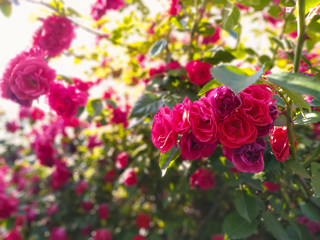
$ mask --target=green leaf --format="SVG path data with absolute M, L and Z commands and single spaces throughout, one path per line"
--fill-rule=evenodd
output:
M 319 213 L 317 209 L 317 208 L 310 204 L 303 202 L 299 204 L 300 206 L 300 208 L 303 214 L 310 219 L 317 222 L 319 221 Z
M 285 162 L 285 166 L 295 173 L 299 175 L 304 178 L 310 178 L 310 176 L 308 172 L 304 166 L 297 162 L 292 160 L 289 160 Z
M 179 30 L 185 30 L 186 28 L 186 23 L 184 19 L 181 19 L 181 20 L 176 17 L 172 17 L 171 19 L 171 23 L 175 25 Z
M 234 212 L 227 215 L 228 216 L 224 219 L 223 228 L 223 232 L 228 235 L 228 238 L 232 239 L 241 238 L 245 238 L 251 236 L 256 230 L 258 225 L 258 221 L 254 220 L 253 222 L 249 223 L 236 212 Z
M 103 109 L 103 105 L 101 100 L 99 99 L 90 99 L 87 104 L 86 106 L 86 110 L 90 116 L 94 117 L 95 116 L 99 115 Z
M 319 199 L 320 197 L 320 164 L 318 163 L 313 162 L 311 165 L 311 173 L 312 171 L 311 183 L 314 193 L 316 194 Z
M 243 191 L 237 191 L 235 197 L 234 203 L 237 211 L 240 215 L 250 223 L 257 217 L 260 210 L 261 210 L 258 200 L 254 197 L 250 196 Z
M 277 219 L 269 212 L 265 212 L 262 216 L 263 216 L 264 220 L 263 222 L 267 229 L 276 239 L 281 240 L 290 240 L 290 239 L 287 233 L 283 227 Z
M 5 3 L 1 3 L 0 8 L 2 12 L 4 15 L 4 16 L 9 17 L 11 16 L 12 10 L 12 6 L 11 2 L 3 2 Z
M 320 99 L 320 81 L 312 77 L 303 74 L 295 73 L 277 73 L 273 74 L 270 74 L 266 76 L 268 80 L 275 84 L 288 90 L 297 92 L 301 94 L 305 94 L 311 96 L 315 98 Z
M 229 2 L 226 2 L 222 12 L 223 28 L 227 30 L 233 29 L 234 26 L 237 25 L 240 17 L 240 11 L 238 7 Z
M 162 101 L 158 95 L 152 93 L 148 93 L 140 97 L 133 107 L 131 112 L 130 117 L 143 117 L 149 114 L 154 114 L 158 112 L 160 106 L 164 105 Z
M 247 87 L 255 83 L 261 76 L 264 72 L 264 66 L 257 72 L 254 74 L 250 76 L 246 75 L 244 71 L 238 68 L 232 66 L 222 65 L 220 66 L 211 68 L 210 71 L 213 78 L 217 81 L 231 88 L 236 94 L 243 90 Z
M 157 42 L 151 47 L 150 54 L 153 57 L 159 55 L 165 48 L 167 45 L 167 41 L 165 40 L 160 40 Z
M 230 52 L 222 50 L 218 50 L 214 55 L 213 57 L 208 58 L 204 58 L 203 61 L 210 63 L 212 65 L 216 65 L 221 62 L 228 63 L 226 62 L 230 62 L 235 59 L 235 56 L 230 53 Z
M 162 174 L 162 178 L 165 175 L 167 170 L 174 162 L 180 155 L 181 154 L 181 150 L 179 146 L 176 148 L 174 145 L 170 150 L 163 154 L 161 154 L 160 159 L 159 165 L 161 169 Z
M 308 125 L 308 124 L 320 122 L 320 112 L 316 111 L 313 111 L 309 113 L 305 113 L 305 117 L 304 118 L 303 114 L 299 114 L 294 120 L 294 124 L 299 125 Z
M 310 111 L 311 111 L 311 107 L 308 103 L 308 102 L 305 101 L 302 95 L 296 92 L 288 90 L 288 89 L 283 88 L 284 92 L 290 97 L 291 100 L 292 98 L 293 103 L 294 103 L 301 108 L 304 108 L 309 110 Z
M 214 80 L 212 80 L 210 81 L 203 86 L 199 92 L 198 95 L 201 96 L 205 95 L 206 92 L 219 86 L 221 86 L 221 84 Z

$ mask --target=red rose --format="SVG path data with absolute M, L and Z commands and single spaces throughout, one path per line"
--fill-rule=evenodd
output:
M 12 231 L 8 233 L 8 235 L 3 239 L 6 240 L 23 240 L 23 239 L 20 233 L 16 227 L 15 227 Z
M 198 187 L 203 190 L 206 190 L 211 188 L 215 186 L 215 180 L 212 171 L 209 169 L 203 168 L 199 168 L 196 172 L 191 175 L 190 180 L 189 182 L 192 187 Z
M 112 240 L 112 236 L 109 230 L 107 229 L 98 229 L 100 230 L 96 230 L 94 236 L 94 240 Z
M 148 229 L 150 226 L 150 224 L 151 220 L 149 215 L 148 214 L 140 213 L 137 216 L 136 220 L 136 224 L 139 229 L 144 228 L 144 229 Z
M 209 63 L 203 62 L 198 61 L 200 60 L 192 60 L 194 61 L 190 61 L 186 66 L 186 70 L 188 74 L 190 82 L 200 86 L 203 85 L 212 79 L 212 77 L 210 73 L 210 68 L 212 67 Z
M 183 102 L 182 104 L 178 104 L 173 107 L 172 114 L 172 126 L 176 133 L 177 132 L 179 134 L 183 134 L 189 130 L 191 125 L 190 124 L 189 118 L 191 106 L 192 106 L 192 102 L 186 97 Z
M 274 127 L 270 134 L 270 144 L 273 152 L 276 158 L 279 162 L 283 162 L 287 160 L 290 154 L 290 149 L 288 137 L 287 132 L 287 127 L 283 126 L 285 127 Z
M 19 200 L 12 195 L 7 196 L 4 192 L 0 192 L 0 220 L 7 218 L 8 218 L 14 213 L 17 211 Z
M 82 209 L 87 212 L 89 212 L 93 209 L 94 205 L 91 201 L 82 201 L 81 204 Z
M 39 108 L 35 107 L 31 110 L 31 116 L 32 120 L 36 121 L 37 120 L 41 120 L 43 119 L 45 115 L 44 111 Z
M 115 169 L 112 169 L 110 170 L 105 174 L 104 179 L 106 182 L 113 183 L 115 180 L 117 176 L 117 173 Z
M 260 84 L 256 85 L 251 85 L 245 89 L 240 93 L 241 97 L 248 95 L 255 99 L 259 100 L 268 105 L 270 105 L 271 104 L 273 100 L 272 99 L 273 94 L 270 88 L 267 84 Z
M 99 218 L 102 219 L 107 219 L 109 212 L 108 213 L 108 208 L 107 204 L 103 203 L 101 205 L 100 203 L 98 210 Z
M 128 163 L 129 159 L 128 159 L 129 157 L 127 153 L 125 152 L 120 152 L 116 157 L 116 167 L 120 169 L 124 169 Z
M 136 235 L 131 239 L 134 240 L 148 240 L 146 238 L 140 235 Z
M 132 169 L 130 169 L 125 172 L 124 182 L 126 186 L 131 186 L 136 185 L 138 181 L 136 175 L 135 171 Z
M 239 112 L 233 112 L 226 120 L 219 124 L 218 129 L 219 139 L 221 143 L 227 147 L 232 148 L 238 148 L 243 145 L 251 143 L 257 138 L 257 130 L 253 123 L 249 121 L 247 117 L 243 113 Z
M 181 150 L 181 154 L 184 159 L 192 160 L 196 160 L 202 157 L 208 157 L 215 151 L 218 141 L 217 142 L 213 144 L 209 144 L 201 142 L 190 132 L 191 133 L 185 133 L 181 138 L 179 143 Z
M 82 194 L 87 188 L 87 183 L 84 181 L 80 181 L 77 186 L 76 189 L 76 193 L 78 196 L 82 195 Z
M 194 102 L 191 107 L 190 114 L 189 118 L 193 135 L 200 141 L 205 143 L 212 144 L 216 142 L 218 138 L 217 122 L 214 114 L 213 110 L 209 104 L 208 101 L 204 100 L 207 98 L 201 98 L 201 100 L 199 101 Z
M 60 189 L 64 184 L 68 182 L 68 181 L 71 176 L 71 174 L 66 165 L 64 162 L 57 162 L 56 166 L 56 170 L 52 173 L 51 178 L 51 187 L 55 190 L 60 190 Z
M 57 228 L 53 228 L 50 235 L 50 240 L 67 240 L 67 237 L 66 233 L 64 229 L 60 227 L 55 227 Z
M 268 191 L 273 192 L 279 191 L 281 189 L 281 185 L 271 182 L 263 182 L 263 184 L 267 189 Z
M 13 120 L 10 122 L 6 122 L 6 129 L 7 131 L 12 133 L 16 132 L 19 128 L 19 125 L 15 122 L 17 121 Z
M 172 116 L 171 111 L 169 107 L 159 107 L 159 111 L 154 117 L 154 121 L 151 132 L 153 145 L 154 144 L 157 148 L 159 148 L 161 153 L 164 153 L 171 149 L 171 148 L 174 144 L 176 146 L 177 137 L 177 133 L 173 130 L 172 125 Z

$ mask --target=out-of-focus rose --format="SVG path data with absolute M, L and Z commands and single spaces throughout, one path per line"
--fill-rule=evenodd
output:
M 86 182 L 86 181 L 83 180 L 79 182 L 76 188 L 76 193 L 78 196 L 82 195 L 85 190 L 86 190 L 88 186 Z
M 50 88 L 50 87 L 56 76 L 55 71 L 49 67 L 42 54 L 39 52 L 32 50 L 28 52 L 23 52 L 10 61 L 5 71 L 3 76 L 0 80 L 1 93 L 2 97 L 9 99 L 18 103 L 23 106 L 31 107 L 33 99 L 38 99 L 42 95 L 47 94 Z
M 102 203 L 101 205 L 100 203 L 98 210 L 98 214 L 100 219 L 107 219 L 107 218 L 109 214 L 108 207 L 106 203 Z
M 217 26 L 215 29 L 215 31 L 213 35 L 209 36 L 207 36 L 203 37 L 202 43 L 204 44 L 208 44 L 213 43 L 211 44 L 217 43 L 220 39 L 221 38 L 220 34 L 221 30 L 220 27 Z
M 190 61 L 186 66 L 186 70 L 189 76 L 189 80 L 193 83 L 200 86 L 203 85 L 212 79 L 212 77 L 210 73 L 210 68 L 212 67 L 209 63 L 203 62 L 198 61 L 200 60 L 192 60 L 194 61 Z
M 132 240 L 148 240 L 146 238 L 140 235 L 137 235 L 133 236 Z
M 124 177 L 124 184 L 127 186 L 131 186 L 136 185 L 138 181 L 137 178 L 135 171 L 132 169 L 130 169 L 126 171 Z
M 13 120 L 10 122 L 6 122 L 6 129 L 7 131 L 12 133 L 16 132 L 19 128 L 19 125 L 15 122 L 17 121 Z
M 110 170 L 105 174 L 104 179 L 106 182 L 113 183 L 115 180 L 117 176 L 117 173 L 115 169 L 112 169 Z
M 37 135 L 31 146 L 33 150 L 36 154 L 39 160 L 40 164 L 45 166 L 52 167 L 55 163 L 57 160 L 56 155 L 56 151 L 53 145 L 53 143 L 50 139 L 43 135 Z
M 121 153 L 117 154 L 116 159 L 116 167 L 120 169 L 124 169 L 128 163 L 129 161 L 129 157 L 127 153 L 125 152 L 119 152 Z
M 50 240 L 67 240 L 67 236 L 65 230 L 61 227 L 56 227 L 52 229 L 50 235 Z
M 192 106 L 192 102 L 186 97 L 183 102 L 182 104 L 178 104 L 173 107 L 172 114 L 172 126 L 176 133 L 177 132 L 179 134 L 183 134 L 189 130 L 191 125 L 190 124 L 189 118 L 191 106 Z
M 123 110 L 119 108 L 114 108 L 113 110 L 113 114 L 111 119 L 111 123 L 118 124 L 124 124 L 122 125 L 126 128 L 128 125 L 128 112 Z
M 7 233 L 9 234 L 3 239 L 6 240 L 23 240 L 23 239 L 18 229 L 15 227 L 16 228 L 12 228 L 14 229 L 10 231 L 12 232 Z
M 207 190 L 215 186 L 215 178 L 214 180 L 213 172 L 209 169 L 203 168 L 199 168 L 197 171 L 192 174 L 190 178 L 189 183 L 192 187 L 198 187 L 203 190 Z
M 93 209 L 94 205 L 91 201 L 82 201 L 81 204 L 82 209 L 87 212 L 89 212 Z
M 279 191 L 281 189 L 281 185 L 271 182 L 263 182 L 263 184 L 267 189 L 268 191 L 273 192 Z
M 227 119 L 219 124 L 218 129 L 219 139 L 222 144 L 227 147 L 232 148 L 238 148 L 243 145 L 252 143 L 257 137 L 257 130 L 253 123 L 251 123 L 248 119 L 243 113 L 239 112 L 233 112 Z
M 96 230 L 94 234 L 94 240 L 112 240 L 112 236 L 109 230 L 107 229 L 98 229 L 100 230 Z
M 19 200 L 15 197 L 12 195 L 8 195 L 3 192 L 0 192 L 0 220 L 3 219 L 10 217 L 11 215 L 17 211 Z
M 218 141 L 212 144 L 209 144 L 201 142 L 190 132 L 189 133 L 185 133 L 181 138 L 179 143 L 181 151 L 181 154 L 184 159 L 191 160 L 196 160 L 203 157 L 209 157 L 215 150 L 217 146 L 218 142 Z
M 224 240 L 224 238 L 225 240 L 224 235 L 216 235 L 214 236 L 213 236 L 211 240 Z
M 180 6 L 179 0 L 171 0 L 170 5 L 169 13 L 171 16 L 175 16 L 178 15 L 181 9 L 181 4 Z
M 216 115 L 219 119 L 219 121 L 221 121 L 225 119 L 235 110 L 239 108 L 241 101 L 241 99 L 237 96 L 234 93 L 229 87 L 225 86 L 219 86 L 207 92 L 206 93 L 206 97 L 213 110 L 215 111 Z
M 51 178 L 51 187 L 55 190 L 60 190 L 60 189 L 64 184 L 68 182 L 68 181 L 71 176 L 71 174 L 66 165 L 64 162 L 57 162 L 56 166 L 56 170 L 52 173 Z
M 39 108 L 35 107 L 31 109 L 31 116 L 32 120 L 36 121 L 37 120 L 41 120 L 43 119 L 45 115 L 44 111 Z
M 281 127 L 277 126 L 273 128 L 270 134 L 270 144 L 273 152 L 276 158 L 279 162 L 283 162 L 287 160 L 290 154 L 290 149 L 288 137 L 287 132 L 287 127 L 285 126 Z
M 193 103 L 190 110 L 189 119 L 190 122 L 193 135 L 200 141 L 205 143 L 212 144 L 216 142 L 218 138 L 217 120 L 216 119 L 214 112 L 205 97 L 200 99 L 200 101 L 197 101 Z
M 75 37 L 74 27 L 68 18 L 55 15 L 53 15 L 43 20 L 43 24 L 37 31 L 34 36 L 33 45 L 38 47 L 42 49 L 48 57 L 54 57 L 60 54 L 63 50 L 67 50 L 71 45 L 72 41 Z
M 57 212 L 58 212 L 58 206 L 55 204 L 54 204 L 50 206 L 47 211 L 47 215 L 51 216 L 53 214 Z
M 136 220 L 136 224 L 139 229 L 144 228 L 144 229 L 148 229 L 150 227 L 151 219 L 149 215 L 144 213 L 139 213 L 137 216 Z
M 157 148 L 159 148 L 161 153 L 164 153 L 168 151 L 174 144 L 176 147 L 177 137 L 177 133 L 173 130 L 172 125 L 172 116 L 171 111 L 169 107 L 159 107 L 159 111 L 154 117 L 154 121 L 151 132 L 153 145 L 154 144 Z

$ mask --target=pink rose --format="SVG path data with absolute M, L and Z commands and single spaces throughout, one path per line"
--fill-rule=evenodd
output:
M 268 105 L 272 104 L 274 100 L 272 98 L 273 94 L 268 84 L 258 84 L 256 85 L 251 85 L 242 91 L 240 94 L 241 97 L 246 97 L 244 96 L 248 95 L 255 99 L 259 100 Z
M 98 210 L 98 214 L 100 219 L 107 219 L 107 218 L 109 214 L 108 208 L 107 204 L 103 203 L 101 205 L 100 203 Z
M 179 0 L 171 0 L 170 5 L 169 14 L 172 16 L 177 16 L 179 13 L 181 9 L 181 4 L 180 6 Z
M 222 144 L 227 147 L 232 148 L 238 148 L 243 145 L 248 144 L 254 142 L 257 137 L 257 130 L 253 123 L 251 123 L 248 119 L 243 113 L 239 112 L 233 112 L 227 119 L 219 124 L 218 129 L 219 139 Z
M 168 63 L 167 66 L 168 69 L 173 70 L 181 69 L 182 67 L 178 61 L 172 61 Z
M 126 111 L 124 111 L 119 108 L 115 108 L 114 110 L 113 108 L 113 113 L 112 117 L 110 121 L 112 122 L 110 123 L 119 124 L 124 124 L 122 125 L 126 128 L 128 125 L 128 112 Z
M 201 100 L 193 103 L 190 110 L 189 119 L 190 122 L 193 135 L 200 141 L 205 143 L 212 144 L 216 142 L 218 138 L 217 120 L 216 119 L 214 112 L 212 108 L 205 97 L 204 97 L 200 99 Z
M 140 235 L 137 235 L 133 236 L 132 240 L 148 240 L 146 238 Z
M 6 122 L 6 129 L 7 131 L 12 133 L 16 132 L 19 128 L 19 125 L 15 122 L 17 121 L 13 120 L 10 122 Z
M 82 209 L 87 212 L 89 212 L 93 209 L 94 205 L 91 201 L 82 201 L 81 204 Z
M 7 233 L 9 234 L 3 239 L 6 240 L 23 240 L 23 239 L 18 229 L 15 227 L 16 228 L 12 228 L 14 229 L 10 231 L 12 232 Z
M 14 213 L 17 211 L 18 207 L 19 200 L 15 197 L 12 195 L 7 195 L 3 192 L 0 192 L 0 220 L 8 218 Z
M 127 186 L 131 186 L 136 185 L 138 181 L 136 175 L 135 171 L 132 169 L 130 169 L 125 172 L 124 180 L 124 184 Z
M 107 183 L 113 183 L 115 180 L 117 176 L 117 173 L 115 169 L 112 169 L 110 170 L 105 174 L 104 179 Z
M 48 240 L 67 240 L 67 236 L 65 230 L 61 227 L 56 227 L 52 229 L 50 235 L 50 239 Z
M 51 216 L 53 214 L 57 212 L 58 212 L 58 208 L 57 204 L 54 204 L 50 206 L 47 211 L 47 215 Z
M 82 195 L 85 190 L 86 190 L 88 186 L 86 182 L 86 181 L 83 180 L 79 182 L 76 188 L 76 193 L 78 196 Z
M 39 98 L 40 96 L 48 93 L 50 87 L 56 76 L 55 71 L 49 67 L 42 55 L 38 52 L 32 50 L 29 52 L 23 52 L 10 61 L 0 82 L 2 97 L 6 98 L 28 107 L 32 105 L 32 101 Z
M 192 187 L 198 187 L 203 190 L 207 190 L 215 186 L 215 180 L 213 174 L 213 172 L 209 169 L 204 168 L 200 168 L 197 170 L 191 175 L 189 183 Z
M 287 127 L 285 126 L 283 127 L 274 127 L 270 134 L 270 144 L 273 152 L 276 158 L 279 162 L 283 162 L 287 160 L 290 154 L 290 149 L 288 137 L 287 132 Z
M 144 228 L 144 229 L 148 229 L 150 227 L 151 219 L 149 215 L 148 214 L 140 213 L 137 216 L 136 220 L 136 224 L 139 229 Z
M 127 153 L 125 152 L 120 152 L 116 157 L 116 167 L 120 169 L 124 169 L 128 163 L 129 159 L 129 157 Z
M 94 240 L 112 240 L 112 236 L 109 230 L 107 229 L 98 229 L 100 230 L 96 230 L 94 236 Z
M 185 133 L 181 138 L 179 143 L 181 151 L 181 154 L 184 159 L 192 160 L 196 160 L 203 157 L 209 157 L 215 150 L 217 146 L 218 142 L 217 140 L 214 144 L 209 144 L 201 142 L 190 132 L 191 133 Z
M 258 138 L 257 140 L 252 143 L 245 145 L 235 149 L 224 147 L 223 151 L 226 157 L 231 161 L 232 161 L 235 167 L 238 171 L 244 172 L 257 173 L 261 172 L 264 168 L 264 164 L 263 155 L 265 148 L 265 142 L 262 138 Z
M 242 100 L 242 104 L 240 108 L 251 122 L 255 125 L 260 126 L 265 126 L 270 124 L 274 122 L 273 121 L 269 113 L 269 106 L 263 102 L 250 97 L 243 97 Z
M 68 18 L 55 15 L 53 15 L 43 20 L 43 24 L 37 31 L 34 37 L 33 41 L 33 45 L 41 48 L 45 52 L 48 57 L 55 57 L 60 54 L 63 50 L 67 50 L 70 46 L 72 41 L 75 37 L 74 27 Z
M 37 135 L 31 146 L 36 155 L 39 160 L 40 164 L 46 166 L 51 167 L 54 165 L 57 160 L 56 153 L 57 155 L 57 153 L 53 145 L 53 141 L 45 136 L 43 135 Z
M 171 149 L 173 145 L 177 146 L 177 133 L 173 130 L 172 125 L 172 116 L 171 111 L 169 107 L 159 107 L 159 111 L 154 117 L 154 121 L 151 132 L 153 145 L 154 144 L 157 148 L 159 148 L 161 153 L 164 153 Z
M 56 170 L 52 173 L 51 178 L 51 184 L 50 182 L 51 187 L 55 190 L 60 190 L 61 187 L 66 183 L 67 183 L 71 176 L 71 174 L 67 167 L 66 168 L 66 163 L 62 162 L 57 162 L 56 166 Z
M 194 61 L 190 61 L 186 66 L 186 70 L 189 76 L 189 80 L 193 83 L 200 86 L 203 85 L 212 79 L 212 77 L 210 73 L 210 70 L 212 66 L 208 63 L 204 62 L 200 62 L 199 60 L 192 60 Z
M 319 221 L 317 222 L 310 219 L 304 216 L 303 217 L 299 217 L 298 220 L 299 223 L 306 226 L 308 229 L 310 233 L 315 234 L 320 231 L 320 225 Z
M 87 102 L 88 94 L 84 92 L 78 92 L 76 88 L 73 86 L 64 87 L 63 85 L 59 83 L 54 83 L 56 84 L 52 84 L 49 95 L 48 94 L 49 103 L 50 107 L 59 115 L 66 118 L 71 117 L 77 114 L 78 108 L 80 106 L 85 106 Z
M 190 124 L 189 117 L 192 104 L 192 102 L 186 97 L 183 102 L 182 104 L 178 104 L 173 107 L 172 114 L 172 126 L 175 132 L 179 134 L 183 134 L 189 130 L 191 126 Z
M 225 119 L 229 116 L 230 116 L 233 111 L 239 108 L 241 101 L 240 97 L 235 95 L 234 93 L 229 87 L 225 86 L 220 86 L 206 92 L 206 96 L 207 100 L 218 117 L 220 121 Z
M 41 120 L 43 119 L 45 115 L 44 111 L 39 108 L 35 107 L 33 108 L 32 108 L 31 112 L 31 116 L 32 120 L 36 121 L 37 120 Z
M 203 37 L 202 44 L 208 44 L 213 43 L 211 44 L 217 43 L 220 39 L 221 38 L 220 34 L 221 30 L 220 27 L 217 26 L 215 29 L 215 31 L 213 35 L 209 36 L 207 36 Z

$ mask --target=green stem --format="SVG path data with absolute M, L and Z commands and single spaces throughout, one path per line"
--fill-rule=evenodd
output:
M 307 166 L 312 162 L 318 159 L 317 157 L 320 155 L 320 143 L 318 143 L 315 149 L 310 157 L 306 159 L 303 163 L 304 166 Z
M 298 31 L 297 42 L 295 51 L 294 62 L 294 73 L 298 73 L 299 71 L 300 64 L 302 53 L 303 45 L 305 38 L 305 0 L 297 0 L 297 6 L 296 4 L 297 10 L 297 15 L 298 13 L 297 22 L 297 27 Z
M 294 161 L 297 161 L 295 145 L 295 141 L 293 127 L 291 116 L 292 112 L 292 103 L 293 102 L 289 101 L 286 106 L 286 116 L 287 132 L 289 143 L 290 148 L 291 152 L 292 158 Z

